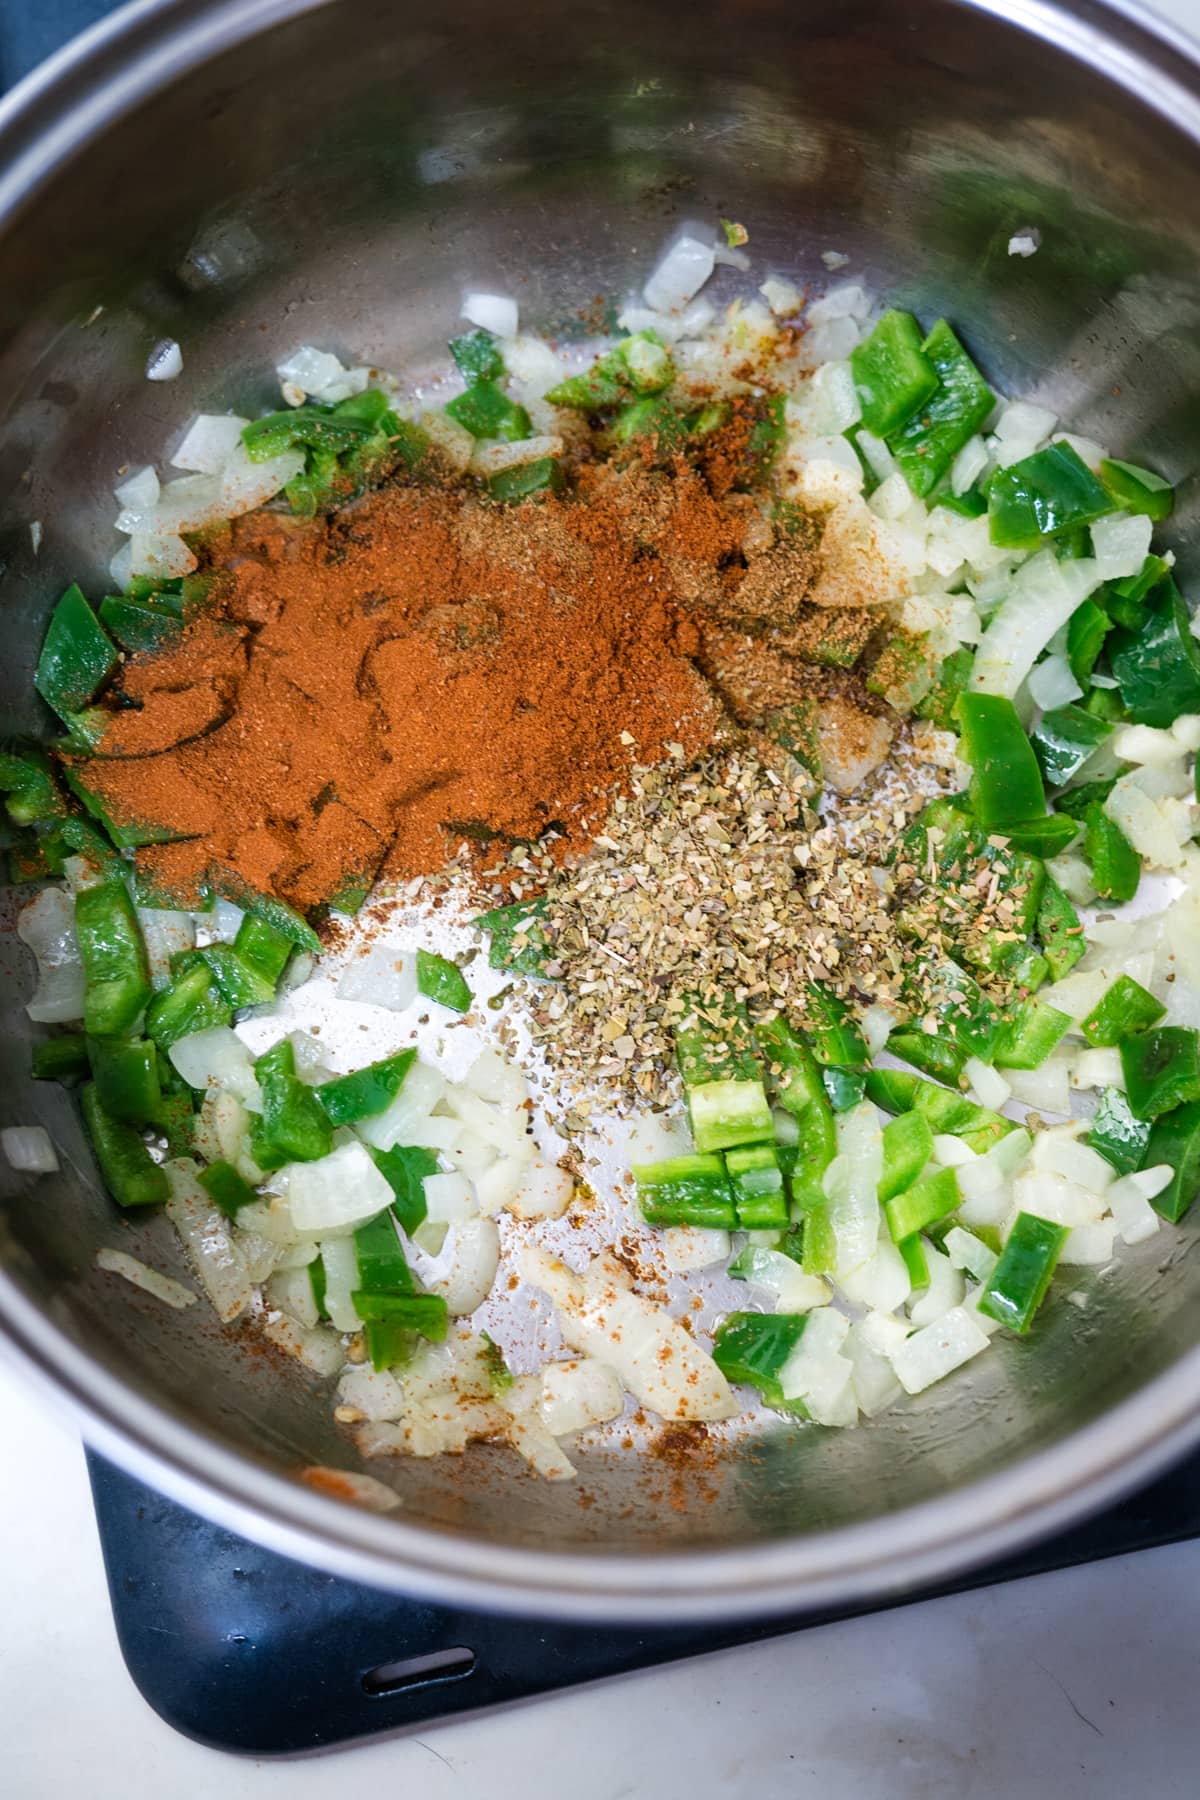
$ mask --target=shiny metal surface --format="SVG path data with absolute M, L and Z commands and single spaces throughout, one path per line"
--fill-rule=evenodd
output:
M 292 6 L 281 0 L 134 6 L 56 59 L 0 108 L 0 550 L 6 639 L 0 700 L 5 728 L 41 727 L 29 680 L 48 604 L 72 576 L 104 588 L 114 467 L 161 457 L 189 410 L 264 399 L 270 363 L 301 341 L 416 371 L 440 353 L 465 283 L 513 290 L 528 324 L 569 336 L 596 295 L 623 292 L 678 217 L 720 214 L 747 222 L 757 264 L 813 281 L 830 246 L 899 304 L 951 314 L 997 383 L 1056 405 L 1078 429 L 1163 467 L 1182 484 L 1172 532 L 1185 577 L 1200 561 L 1195 473 L 1200 449 L 1200 84 L 1191 54 L 1120 7 L 943 0 L 668 1 L 582 0 L 567 12 L 536 0 L 496 9 L 466 0 L 447 18 L 370 0 Z M 299 1462 L 352 1460 L 313 1385 L 202 1320 L 178 1320 L 91 1273 L 93 1248 L 120 1238 L 68 1100 L 26 1079 L 28 970 L 10 932 L 1 939 L 0 1111 L 5 1122 L 45 1122 L 65 1161 L 57 1181 L 0 1175 L 0 1327 L 10 1344 L 82 1412 L 91 1439 L 176 1495 L 281 1548 L 380 1584 L 544 1612 L 659 1618 L 762 1612 L 901 1588 L 1065 1521 L 1147 1474 L 1200 1434 L 1200 1270 L 1196 1222 L 1142 1246 L 1108 1276 L 1078 1271 L 1089 1305 L 1048 1308 L 1033 1343 L 1005 1343 L 956 1381 L 854 1433 L 776 1428 L 758 1445 L 689 1469 L 614 1455 L 585 1457 L 578 1486 L 535 1484 L 504 1450 L 388 1467 L 404 1509 L 380 1520 L 313 1494 L 288 1475 Z M 183 344 L 184 375 L 164 387 L 142 379 L 147 352 L 165 335 Z M 1008 236 L 1033 224 L 1043 233 L 1037 257 L 1008 258 Z M 150 1226 L 148 1260 L 178 1267 L 169 1227 Z

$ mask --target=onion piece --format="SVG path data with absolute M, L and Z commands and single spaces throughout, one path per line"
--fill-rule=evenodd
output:
M 548 457 L 556 457 L 562 454 L 564 447 L 563 439 L 559 435 L 543 434 L 512 442 L 498 442 L 484 443 L 475 449 L 471 461 L 472 471 L 486 477 Z
M 477 1216 L 479 1209 L 472 1185 L 464 1176 L 456 1172 L 430 1175 L 424 1178 L 423 1186 L 428 1218 L 435 1223 L 456 1224 Z
M 181 348 L 175 339 L 164 339 L 157 344 L 148 358 L 145 370 L 146 379 L 157 382 L 163 382 L 176 379 L 183 370 L 183 360 Z
M 367 1420 L 373 1422 L 397 1420 L 404 1415 L 407 1403 L 402 1387 L 389 1370 L 375 1371 L 366 1363 L 345 1368 L 338 1383 L 338 1397 L 345 1405 L 355 1408 Z
M 219 475 L 241 439 L 241 434 L 250 421 L 234 414 L 197 414 L 170 460 L 174 467 L 201 474 Z M 125 505 L 131 504 L 118 490 L 118 498 Z
M 165 1210 L 177 1232 L 192 1265 L 219 1318 L 226 1324 L 242 1316 L 254 1303 L 255 1291 L 234 1248 L 227 1222 L 196 1179 L 196 1165 L 190 1158 L 171 1159 L 162 1165 L 171 1191 Z
M 269 1307 L 283 1312 L 307 1329 L 314 1329 L 320 1322 L 320 1315 L 307 1267 L 275 1272 L 266 1280 L 265 1297 Z
M 545 1364 L 541 1371 L 541 1421 L 554 1438 L 568 1436 L 618 1417 L 624 1411 L 625 1396 L 619 1377 L 611 1366 L 592 1357 L 581 1357 Z
M 892 1366 L 903 1388 L 910 1394 L 918 1394 L 989 1347 L 989 1338 L 972 1312 L 960 1305 L 943 1314 L 939 1319 L 916 1332 L 891 1352 Z
M 332 1325 L 338 1332 L 355 1333 L 361 1324 L 351 1296 L 360 1286 L 356 1248 L 349 1234 L 336 1237 L 322 1237 L 319 1246 L 325 1277 L 325 1309 Z
M 1094 561 L 1087 558 L 1061 564 L 1051 549 L 1034 555 L 1017 569 L 1007 596 L 988 625 L 977 648 L 970 684 L 973 690 L 1012 698 L 1055 633 L 1061 628 L 1098 581 Z
M 1160 1217 L 1150 1203 L 1151 1196 L 1139 1182 L 1140 1175 L 1156 1174 L 1156 1170 L 1138 1172 L 1114 1181 L 1107 1190 L 1105 1198 L 1117 1233 L 1125 1244 L 1134 1245 L 1156 1234 L 1160 1227 Z M 1173 1171 L 1165 1167 L 1166 1186 L 1173 1177 Z
M 38 963 L 38 987 L 26 1007 L 27 1016 L 38 1023 L 69 1023 L 83 1018 L 84 975 L 74 932 L 74 903 L 70 894 L 58 887 L 47 887 L 22 909 L 17 919 L 17 934 L 33 953 Z
M 322 1231 L 330 1227 L 364 1223 L 392 1205 L 392 1189 L 363 1144 L 356 1140 L 342 1144 L 319 1160 L 288 1164 L 288 1198 L 293 1222 L 301 1231 Z
M 195 928 L 191 916 L 185 912 L 137 907 L 136 912 L 147 954 L 152 985 L 157 989 L 169 986 L 171 979 L 170 960 L 172 956 L 195 947 Z
M 356 1123 L 355 1130 L 364 1141 L 379 1149 L 388 1149 L 399 1143 L 411 1141 L 411 1133 L 418 1123 L 427 1119 L 446 1092 L 446 1082 L 439 1072 L 426 1063 L 418 1062 L 411 1065 L 396 1096 L 382 1113 Z
M 855 1304 L 884 1313 L 891 1313 L 908 1299 L 911 1291 L 911 1279 L 902 1255 L 892 1240 L 885 1223 L 881 1222 L 875 1254 L 858 1269 L 839 1279 L 839 1285 L 845 1297 Z M 793 1310 L 781 1297 L 779 1311 Z M 822 1300 L 814 1304 L 827 1303 L 829 1297 L 827 1291 Z M 808 1310 L 796 1306 L 794 1310 Z
M 710 238 L 701 235 L 702 227 L 684 229 L 667 250 L 644 285 L 643 294 L 646 305 L 656 311 L 670 314 L 678 312 L 690 302 L 712 275 L 715 265 L 714 246 Z
M 228 1090 L 251 1111 L 261 1112 L 263 1103 L 261 1090 L 254 1074 L 254 1061 L 247 1047 L 231 1027 L 217 1026 L 180 1038 L 168 1051 L 169 1059 L 178 1074 L 192 1089 L 203 1090 L 215 1085 Z
M 103 1271 L 119 1275 L 131 1284 L 176 1310 L 182 1311 L 195 1304 L 198 1297 L 193 1291 L 123 1251 L 104 1247 L 96 1251 L 95 1264 Z
M 667 1419 L 712 1421 L 734 1416 L 739 1409 L 728 1383 L 712 1359 L 669 1313 L 625 1288 L 601 1258 L 589 1268 L 590 1282 L 582 1281 L 563 1264 L 540 1249 L 526 1248 L 520 1261 L 524 1278 L 548 1293 L 555 1303 L 563 1338 L 573 1348 L 607 1363 L 639 1402 Z
M 326 1327 L 306 1328 L 285 1313 L 269 1314 L 262 1324 L 263 1335 L 278 1348 L 290 1355 L 315 1374 L 327 1377 L 337 1373 L 343 1362 L 342 1346 L 336 1334 Z
M 255 463 L 249 456 L 243 443 L 238 442 L 221 470 L 219 504 L 225 517 L 235 517 L 267 503 L 305 468 L 305 451 L 287 449 L 273 458 Z
M 1130 577 L 1139 573 L 1150 550 L 1153 531 L 1152 521 L 1145 515 L 1118 512 L 1094 521 L 1090 531 L 1093 553 L 1105 581 Z
M 677 1274 L 689 1273 L 726 1261 L 730 1251 L 730 1233 L 725 1229 L 678 1226 L 663 1229 L 657 1236 L 668 1271 Z
M 398 1012 L 406 1011 L 417 998 L 416 954 L 393 944 L 375 944 L 363 955 L 356 955 L 347 965 L 338 982 L 336 993 L 338 1000 L 374 1005 Z
M 40 1174 L 57 1172 L 61 1166 L 48 1132 L 40 1125 L 13 1126 L 0 1129 L 0 1147 L 10 1167 L 15 1171 Z
M 439 1255 L 423 1272 L 424 1284 L 428 1291 L 443 1297 L 452 1316 L 458 1317 L 472 1314 L 487 1297 L 495 1280 L 499 1262 L 500 1242 L 497 1227 L 491 1219 L 476 1217 L 452 1224 L 447 1234 L 447 1241 Z
M 774 1298 L 776 1311 L 788 1313 L 806 1312 L 828 1305 L 830 1294 L 827 1283 L 819 1277 L 808 1274 L 791 1258 L 775 1250 L 758 1247 L 750 1260 L 750 1271 L 744 1278 L 749 1285 L 761 1288 Z
M 152 511 L 157 504 L 160 492 L 160 482 L 156 471 L 152 464 L 144 467 L 135 474 L 126 478 L 114 491 L 114 495 L 122 509 L 133 509 L 143 513 Z
M 953 1308 L 961 1304 L 965 1294 L 965 1285 L 962 1274 L 949 1257 L 927 1242 L 925 1251 L 929 1272 L 929 1284 L 909 1306 L 909 1316 L 913 1325 L 919 1328 L 930 1325 Z
M 840 1116 L 837 1122 L 838 1153 L 824 1180 L 824 1192 L 830 1203 L 830 1220 L 837 1247 L 836 1275 L 839 1282 L 876 1255 L 881 1217 L 876 1193 L 883 1169 L 883 1139 L 875 1107 L 867 1101 Z
M 1059 1260 L 1063 1265 L 1084 1266 L 1097 1266 L 1106 1264 L 1112 1260 L 1114 1237 L 1114 1226 L 1111 1220 L 1097 1220 L 1071 1229 L 1063 1243 Z
M 857 1419 L 857 1405 L 853 1386 L 854 1366 L 849 1358 L 840 1354 L 849 1330 L 849 1321 L 832 1307 L 825 1306 L 808 1314 L 803 1334 L 778 1372 L 779 1384 L 785 1399 L 801 1399 L 815 1422 L 832 1426 L 853 1425 Z
M 1066 655 L 1049 654 L 1035 665 L 1027 680 L 1027 690 L 1034 704 L 1045 711 L 1065 705 L 1081 696 L 1084 691 L 1073 675 Z
M 964 1072 L 978 1101 L 984 1106 L 993 1110 L 999 1110 L 1011 1096 L 1011 1086 L 1002 1074 L 973 1055 L 964 1063 Z
M 986 1282 L 994 1270 L 999 1259 L 994 1251 L 973 1233 L 955 1225 L 948 1231 L 944 1240 L 944 1248 L 954 1268 L 967 1271 L 978 1282 Z
M 852 1364 L 854 1393 L 859 1410 L 869 1418 L 877 1415 L 897 1399 L 902 1391 L 889 1357 L 907 1338 L 910 1329 L 905 1322 L 881 1312 L 872 1312 L 852 1325 L 843 1346 Z
M 518 303 L 509 297 L 483 292 L 469 292 L 464 296 L 460 314 L 471 323 L 501 338 L 512 338 L 517 335 L 519 319 Z
M 547 1480 L 572 1479 L 576 1473 L 575 1467 L 544 1424 L 541 1408 L 541 1382 L 537 1375 L 518 1378 L 503 1399 L 510 1416 L 507 1440 L 538 1475 Z

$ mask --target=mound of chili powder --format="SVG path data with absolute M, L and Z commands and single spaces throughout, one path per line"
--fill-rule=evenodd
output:
M 217 577 L 205 608 L 171 648 L 130 658 L 103 704 L 110 717 L 85 777 L 118 823 L 152 821 L 180 838 L 137 853 L 148 880 L 181 900 L 194 894 L 208 864 L 228 865 L 249 884 L 307 909 L 378 873 L 401 877 L 439 869 L 460 843 L 532 839 L 556 826 L 562 851 L 585 846 L 633 762 L 655 763 L 671 741 L 694 753 L 720 728 L 722 706 L 696 667 L 703 614 L 734 600 L 753 550 L 764 550 L 761 517 L 742 496 L 723 494 L 682 464 L 669 473 L 595 467 L 572 494 L 502 509 L 465 490 L 396 486 L 314 522 L 266 512 L 236 521 L 209 555 Z

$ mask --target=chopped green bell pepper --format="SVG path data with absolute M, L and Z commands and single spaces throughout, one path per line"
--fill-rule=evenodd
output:
M 390 1212 L 384 1212 L 357 1229 L 353 1235 L 360 1291 L 375 1294 L 414 1294 L 417 1289 Z
M 550 946 L 540 922 L 546 911 L 546 900 L 539 898 L 518 901 L 488 911 L 474 919 L 474 926 L 490 933 L 489 966 L 527 977 L 545 978 L 545 965 L 550 959 Z
M 995 404 L 994 395 L 944 319 L 935 325 L 920 347 L 937 372 L 939 386 L 887 440 L 893 454 L 913 493 L 926 499 L 947 472 L 955 456 L 982 425 Z
M 1044 713 L 1031 735 L 1032 746 L 1046 781 L 1051 787 L 1062 787 L 1075 778 L 1094 752 L 1111 735 L 1112 725 L 1090 714 L 1078 705 L 1068 704 Z
M 511 468 L 501 470 L 488 478 L 487 486 L 490 497 L 498 502 L 515 503 L 537 493 L 562 488 L 565 479 L 557 457 L 548 455 Z
M 962 1202 L 957 1176 L 952 1168 L 944 1168 L 923 1176 L 910 1187 L 886 1200 L 883 1209 L 893 1241 L 900 1244 L 958 1209 Z
M 1153 1129 L 1151 1122 L 1135 1118 L 1122 1091 L 1114 1087 L 1103 1089 L 1087 1140 L 1088 1145 L 1106 1158 L 1120 1176 L 1132 1173 L 1143 1166 L 1146 1151 Z
M 862 410 L 862 424 L 878 437 L 886 438 L 934 396 L 939 386 L 939 373 L 923 346 L 920 327 L 912 314 L 891 309 L 883 314 L 868 337 L 850 352 L 850 365 Z
M 89 1036 L 112 1036 L 128 1031 L 150 999 L 152 992 L 144 943 L 129 892 L 123 883 L 112 881 L 79 891 L 75 900 L 75 932 L 85 975 L 84 1026 Z
M 715 1153 L 680 1156 L 655 1163 L 638 1165 L 633 1168 L 640 1208 L 647 1223 L 658 1226 L 690 1226 L 733 1229 L 737 1224 L 737 1212 L 725 1165 L 721 1157 Z
M 231 1022 L 232 1010 L 222 997 L 210 969 L 201 961 L 176 978 L 170 986 L 154 995 L 147 1008 L 144 1028 L 163 1053 L 182 1038 L 213 1027 L 227 1025 Z
M 979 1311 L 1021 1335 L 1028 1332 L 1034 1316 L 1048 1289 L 1057 1263 L 1068 1234 L 1066 1227 L 1052 1223 L 1032 1214 L 1020 1211 L 979 1302 Z
M 247 966 L 275 986 L 295 947 L 294 942 L 263 917 L 247 912 L 240 923 L 232 948 Z
M 1082 688 L 1088 686 L 1112 622 L 1106 611 L 1089 598 L 1083 601 L 1072 615 L 1068 624 L 1067 639 L 1067 655 L 1072 674 Z
M 513 402 L 494 380 L 476 381 L 444 408 L 445 412 L 475 438 L 514 441 L 530 437 L 532 430 L 529 415 L 525 408 Z
M 933 1133 L 928 1121 L 921 1113 L 914 1111 L 898 1115 L 883 1130 L 883 1171 L 878 1184 L 878 1198 L 882 1204 L 913 1187 L 933 1152 Z
M 272 413 L 253 421 L 244 428 L 241 435 L 248 457 L 255 462 L 269 461 L 288 449 L 300 446 L 339 454 L 362 445 L 375 429 L 372 423 L 311 405 Z
M 1073 904 L 1057 882 L 1048 874 L 1041 898 L 1037 919 L 1037 932 L 1054 981 L 1061 980 L 1086 953 L 1087 943 L 1082 924 Z
M 1174 1026 L 1161 1026 L 1123 1038 L 1119 1047 L 1127 1101 L 1135 1117 L 1142 1120 L 1153 1120 L 1176 1107 L 1200 1099 L 1200 1033 L 1193 1029 Z
M 103 1106 L 94 1083 L 88 1082 L 80 1091 L 80 1103 L 84 1120 L 106 1188 L 118 1205 L 126 1208 L 161 1204 L 170 1196 L 166 1173 L 153 1159 L 139 1131 L 134 1127 L 111 1116 Z
M 1088 1043 L 1096 1047 L 1113 1047 L 1128 1035 L 1146 1030 L 1165 1016 L 1166 1007 L 1129 975 L 1120 975 L 1096 1007 L 1083 1021 L 1081 1030 Z
M 1110 661 L 1124 703 L 1134 721 L 1158 727 L 1169 727 L 1180 714 L 1200 712 L 1200 646 L 1191 631 L 1188 607 L 1174 582 L 1168 579 L 1148 607 L 1145 623 L 1137 633 L 1118 633 Z
M 1133 464 L 1115 459 L 1104 459 L 1101 464 L 1101 476 L 1116 505 L 1127 512 L 1144 515 L 1157 523 L 1169 518 L 1174 506 L 1174 490 L 1171 484 L 1154 472 Z
M 1101 803 L 1094 801 L 1086 807 L 1083 817 L 1085 831 L 1084 855 L 1091 869 L 1093 883 L 1099 897 L 1121 903 L 1132 899 L 1140 883 L 1141 858 L 1120 829 L 1106 814 Z
M 1040 1067 L 1073 1025 L 1070 1016 L 1040 999 L 1030 998 L 1017 1005 L 1005 1021 L 997 1040 L 993 1060 L 997 1068 L 1028 1070 Z
M 827 1066 L 865 1065 L 869 1060 L 867 1047 L 853 1016 L 851 1006 L 819 981 L 810 981 L 806 984 L 807 1010 L 810 1016 L 809 1037 L 813 1055 L 818 1063 Z
M 223 1160 L 216 1160 L 199 1171 L 198 1180 L 220 1211 L 234 1219 L 241 1208 L 257 1200 L 259 1196 L 231 1164 Z
M 66 1086 L 88 1074 L 90 1065 L 86 1038 L 80 1033 L 71 1032 L 48 1038 L 34 1044 L 31 1057 L 31 1074 L 34 1079 L 58 1081 Z
M 112 1118 L 135 1126 L 146 1127 L 155 1123 L 159 1116 L 162 1097 L 155 1044 L 150 1040 L 88 1036 L 87 1051 L 92 1077 L 100 1103 Z
M 789 1222 L 788 1206 L 779 1158 L 775 1146 L 770 1143 L 735 1147 L 724 1153 L 724 1161 L 736 1208 L 738 1226 L 748 1230 L 786 1229 Z
M 803 1335 L 806 1324 L 806 1315 L 781 1313 L 767 1314 L 743 1311 L 728 1314 L 716 1332 L 713 1345 L 713 1360 L 729 1381 L 754 1387 L 769 1407 L 803 1415 L 806 1410 L 801 1401 L 785 1399 L 779 1380 L 782 1369 Z
M 377 1167 L 391 1186 L 393 1194 L 393 1210 L 404 1231 L 411 1237 L 427 1216 L 427 1205 L 424 1190 L 424 1177 L 438 1173 L 439 1166 L 437 1153 L 427 1147 L 398 1145 L 386 1150 L 370 1149 L 370 1153 Z
M 957 702 L 963 757 L 974 768 L 971 790 L 974 811 L 981 825 L 989 831 L 1006 823 L 1014 824 L 1042 817 L 1046 811 L 1045 794 L 1037 757 L 1011 700 L 991 694 L 964 692 Z
M 347 1125 L 382 1114 L 395 1098 L 416 1058 L 416 1050 L 410 1047 L 355 1071 L 321 1084 L 313 1090 L 320 1107 L 332 1125 Z
M 235 945 L 216 943 L 204 947 L 196 953 L 200 960 L 210 969 L 222 998 L 235 1011 L 267 1004 L 274 1000 L 276 984 L 241 956 Z
M 118 652 L 78 585 L 72 584 L 60 598 L 52 615 L 34 677 L 34 684 L 44 700 L 70 725 L 68 715 L 83 709 L 112 673 L 118 662 Z
M 35 747 L 0 751 L 0 790 L 6 793 L 5 808 L 11 820 L 20 827 L 46 821 L 63 819 L 67 814 L 67 805 L 56 784 L 49 759 L 44 752 Z
M 944 659 L 932 688 L 913 708 L 915 716 L 932 722 L 941 729 L 954 730 L 956 721 L 955 707 L 969 680 L 974 661 L 974 651 L 964 646 L 954 651 Z
M 1151 1168 L 1167 1165 L 1173 1171 L 1171 1183 L 1151 1200 L 1151 1204 L 1168 1222 L 1177 1223 L 1190 1208 L 1200 1188 L 1200 1100 L 1192 1099 L 1155 1121 L 1146 1146 L 1142 1167 Z
M 451 355 L 460 373 L 468 384 L 484 381 L 497 381 L 503 379 L 506 372 L 502 354 L 492 333 L 481 327 L 449 341 Z
M 459 1013 L 469 1012 L 472 1002 L 471 990 L 459 966 L 442 956 L 419 948 L 416 954 L 417 985 L 419 993 L 439 1004 Z
M 314 1090 L 300 1081 L 295 1072 L 294 1048 L 286 1037 L 258 1057 L 254 1070 L 263 1094 L 263 1114 L 252 1123 L 251 1154 L 259 1167 L 270 1170 L 292 1161 L 313 1161 L 329 1154 L 332 1144 L 332 1125 Z
M 1069 533 L 1114 511 L 1112 496 L 1069 443 L 1057 441 L 993 475 L 988 490 L 989 531 L 993 545 L 1026 550 L 1036 549 L 1047 539 Z

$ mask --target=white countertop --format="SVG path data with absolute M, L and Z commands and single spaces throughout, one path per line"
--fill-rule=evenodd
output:
M 333 1781 L 345 1792 L 419 1790 L 423 1800 L 519 1800 L 565 1787 L 573 1800 L 762 1800 L 834 1790 L 841 1800 L 1054 1800 L 1193 1800 L 1200 1789 L 1200 1540 L 812 1630 L 363 1745 L 285 1762 L 240 1760 L 198 1747 L 158 1720 L 135 1691 L 117 1648 L 80 1443 L 72 1427 L 0 1365 L 0 1794 L 7 1800 L 123 1800 L 144 1792 L 179 1800 L 326 1800 Z M 1158 11 L 1198 29 L 1200 0 L 1159 0 Z

